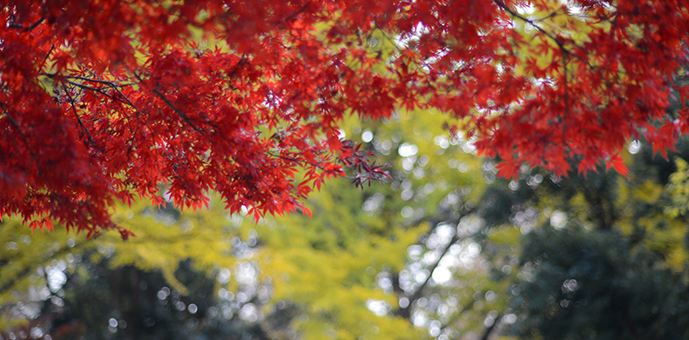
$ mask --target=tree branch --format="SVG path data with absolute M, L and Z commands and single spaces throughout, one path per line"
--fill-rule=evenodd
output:
M 187 124 L 191 127 L 197 132 L 204 135 L 204 131 L 195 126 L 185 114 L 180 110 L 164 96 L 162 92 L 161 92 L 156 88 L 152 88 L 152 92 L 157 96 L 181 118 Z M 135 72 L 134 73 L 135 77 L 141 82 L 142 80 L 140 76 Z
M 0 294 L 2 294 L 13 288 L 17 283 L 31 274 L 35 271 L 35 266 L 44 262 L 50 259 L 53 259 L 68 253 L 71 251 L 76 251 L 83 246 L 89 244 L 88 239 L 84 242 L 76 242 L 74 246 L 70 247 L 66 246 L 60 249 L 56 252 L 51 254 L 47 257 L 39 260 L 40 263 L 30 263 L 19 272 L 13 275 L 13 276 L 10 280 L 0 284 Z
M 54 50 L 55 44 L 52 44 L 51 48 L 50 49 L 46 55 L 44 59 L 40 65 L 39 69 L 42 69 L 44 64 L 45 64 L 53 50 Z
M 438 267 L 440 263 L 445 256 L 449 251 L 452 245 L 453 245 L 461 239 L 456 232 L 455 234 L 448 243 L 443 251 L 440 255 L 437 261 L 433 264 L 429 270 L 429 275 L 414 293 L 410 298 L 409 296 L 410 303 L 419 299 L 422 295 L 424 289 L 429 283 L 432 278 L 433 273 Z
M 27 139 L 16 120 L 11 116 L 9 110 L 12 109 L 10 106 L 0 101 L 0 107 L 3 107 L 5 113 L 14 129 L 15 129 L 21 138 L 27 149 L 30 155 L 36 166 L 38 173 L 42 176 L 39 165 L 32 147 L 29 144 Z
M 597 68 L 589 63 L 585 58 L 573 52 L 566 48 L 565 43 L 559 38 L 550 32 L 549 32 L 540 26 L 536 24 L 536 22 L 521 15 L 506 5 L 503 1 L 499 0 L 492 0 L 496 5 L 504 10 L 509 13 L 512 17 L 517 18 L 527 23 L 533 27 L 538 31 L 546 36 L 556 43 L 564 55 L 569 54 L 573 55 L 585 64 L 591 69 L 596 70 Z
M 488 340 L 491 334 L 498 324 L 502 317 L 503 316 L 499 314 L 495 319 L 492 325 L 486 328 L 482 337 L 481 336 L 481 340 Z
M 183 119 L 183 121 L 193 128 L 195 131 L 201 134 L 205 133 L 197 127 L 190 121 L 188 117 L 175 106 L 157 89 L 152 89 L 153 93 L 155 94 L 162 100 L 175 112 Z
M 63 85 L 63 88 L 65 92 L 69 99 L 72 110 L 77 121 L 87 138 L 89 142 L 94 149 L 98 149 L 88 130 L 84 125 L 82 121 L 79 116 L 74 104 L 75 102 L 74 98 L 71 95 L 68 89 Z
M 280 23 L 281 24 L 287 21 L 291 20 L 300 14 L 306 11 L 306 9 L 310 6 L 312 2 L 310 1 L 308 1 L 298 10 L 281 20 Z
M 45 19 L 45 12 L 42 17 L 37 21 L 29 26 L 24 27 L 22 24 L 12 23 L 10 23 L 7 27 L 11 28 L 20 29 L 26 32 L 28 32 L 32 30 L 42 23 Z
M 430 282 L 433 273 L 438 267 L 443 258 L 447 255 L 451 247 L 462 239 L 471 238 L 477 235 L 479 232 L 461 237 L 456 230 L 454 235 L 451 239 L 436 261 L 433 264 L 429 270 L 429 275 L 424 281 L 414 292 L 414 293 L 407 297 L 409 300 L 409 305 L 405 308 L 399 308 L 392 313 L 407 318 L 409 317 L 413 302 L 422 297 L 423 291 Z M 473 213 L 475 209 L 473 208 L 457 218 L 457 223 L 453 223 L 458 226 L 460 219 Z

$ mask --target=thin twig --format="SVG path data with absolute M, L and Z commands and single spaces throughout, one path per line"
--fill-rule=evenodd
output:
M 32 30 L 42 23 L 45 19 L 45 13 L 38 21 L 33 24 L 29 26 L 25 27 L 21 24 L 14 23 L 10 23 L 7 27 L 11 28 L 20 29 L 26 32 L 28 32 Z
M 38 21 L 30 26 L 27 27 L 23 30 L 27 31 L 27 32 L 32 30 L 42 23 L 45 19 L 45 13 Z
M 563 118 L 563 127 L 562 144 L 567 145 L 566 139 L 567 127 L 568 127 L 567 122 L 570 110 L 569 103 L 569 98 L 567 70 L 567 61 L 568 53 L 563 51 L 563 55 L 562 60 L 563 64 L 564 84 L 564 92 L 565 108 L 565 112 Z
M 114 90 L 121 96 L 125 99 L 124 103 L 138 110 L 138 109 L 131 101 L 128 97 L 121 92 L 120 88 L 137 85 L 139 83 L 129 83 L 119 84 L 113 81 L 110 81 L 97 79 L 79 76 L 62 76 L 70 84 L 85 89 L 100 93 L 109 97 L 111 97 L 110 93 L 105 92 L 100 88 L 93 87 L 88 85 L 70 80 L 73 79 L 96 83 L 105 85 Z M 43 72 L 41 75 L 51 78 L 57 77 L 57 74 Z
M 312 2 L 311 1 L 307 1 L 301 8 L 283 19 L 279 22 L 279 24 L 283 24 L 285 22 L 290 20 L 294 18 L 300 14 L 306 11 L 306 9 L 310 6 Z
M 64 80 L 71 85 L 87 90 L 88 90 L 99 93 L 108 97 L 111 97 L 112 95 L 108 93 L 101 88 L 98 88 L 87 85 L 69 80 Z
M 65 76 L 65 78 L 69 78 L 92 82 L 103 84 L 113 88 L 117 88 L 131 86 L 139 84 L 137 83 L 129 83 L 119 84 L 113 81 L 104 80 L 85 77 L 79 76 Z
M 172 103 L 156 88 L 151 91 L 162 100 L 179 116 L 183 119 L 183 121 L 193 128 L 197 133 L 204 134 L 203 130 L 201 130 L 193 124 L 187 116 Z M 139 75 L 134 71 L 134 75 L 140 82 L 143 81 Z
M 493 2 L 501 8 L 508 12 L 511 16 L 519 19 L 527 23 L 533 27 L 538 31 L 546 36 L 556 43 L 563 53 L 563 54 L 568 53 L 574 56 L 585 64 L 590 68 L 594 70 L 599 69 L 583 57 L 573 52 L 566 48 L 565 43 L 561 39 L 554 35 L 535 23 L 534 21 L 523 16 L 507 6 L 503 1 L 499 0 L 493 0 Z
M 55 43 L 54 45 L 53 43 L 50 49 L 46 55 L 44 59 L 40 65 L 39 69 L 42 69 L 55 47 Z
M 267 155 L 280 159 L 288 161 L 293 162 L 300 165 L 306 164 L 324 171 L 328 173 L 333 173 L 335 172 L 325 170 L 325 168 L 321 165 L 317 163 L 312 163 L 306 160 L 302 159 L 298 159 L 290 157 L 280 155 L 272 153 L 273 152 L 266 152 Z
M 201 134 L 204 134 L 204 132 L 198 128 L 190 121 L 188 117 L 175 106 L 157 89 L 152 89 L 153 93 L 155 94 L 169 106 L 174 111 L 190 126 L 197 132 Z
M 72 110 L 77 121 L 89 141 L 89 142 L 94 149 L 98 149 L 88 130 L 83 123 L 79 116 L 75 106 L 75 101 L 74 99 L 67 88 L 63 85 L 63 88 L 66 94 L 69 99 Z
M 19 127 L 19 125 L 15 119 L 11 116 L 9 111 L 11 108 L 10 106 L 4 103 L 0 102 L 0 106 L 4 107 L 5 114 L 8 118 L 12 125 L 20 136 L 22 140 L 30 154 L 36 165 L 38 169 L 38 163 L 32 147 L 30 146 L 26 137 Z

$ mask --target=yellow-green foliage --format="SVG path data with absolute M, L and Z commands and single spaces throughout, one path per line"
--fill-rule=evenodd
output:
M 196 268 L 207 271 L 220 267 L 226 267 L 231 265 L 236 261 L 228 254 L 231 249 L 230 241 L 238 232 L 221 202 L 214 197 L 208 210 L 200 209 L 196 211 L 185 211 L 178 221 L 143 204 L 139 203 L 135 213 L 125 207 L 120 207 L 114 215 L 114 222 L 133 231 L 138 236 L 123 243 L 114 233 L 99 242 L 115 250 L 111 262 L 113 266 L 133 265 L 144 270 L 161 269 L 167 280 L 183 293 L 187 290 L 175 279 L 173 274 L 179 262 L 185 259 L 191 258 Z
M 689 257 L 684 242 L 684 237 L 687 232 L 685 220 L 681 215 L 685 214 L 689 199 L 687 195 L 687 163 L 677 157 L 676 162 L 678 170 L 670 176 L 670 181 L 665 188 L 655 180 L 637 181 L 633 177 L 628 181 L 620 180 L 620 196 L 619 203 L 621 215 L 620 228 L 628 234 L 643 232 L 644 236 L 644 245 L 653 251 L 663 254 L 669 268 L 678 271 L 683 269 Z M 639 211 L 639 207 L 647 206 L 645 211 Z M 668 201 L 672 201 L 674 204 L 668 205 Z
M 371 226 L 373 218 L 361 213 L 359 208 L 365 193 L 351 189 L 347 180 L 337 180 L 328 184 L 327 189 L 313 195 L 313 219 L 291 216 L 260 224 L 256 227 L 264 246 L 256 258 L 265 275 L 270 277 L 274 285 L 274 300 L 287 300 L 304 307 L 304 316 L 295 324 L 305 339 L 335 338 L 342 339 L 363 338 L 418 339 L 421 333 L 402 318 L 378 317 L 369 310 L 366 303 L 370 300 L 382 300 L 393 306 L 397 303 L 393 296 L 384 294 L 375 284 L 375 276 L 383 267 L 399 269 L 404 265 L 406 258 L 406 248 L 417 240 L 420 234 L 426 230 L 425 226 L 387 230 L 381 235 L 375 235 L 382 230 Z
M 355 189 L 344 179 L 328 183 L 324 190 L 311 196 L 313 218 L 309 219 L 293 216 L 261 224 L 256 228 L 265 246 L 259 254 L 259 265 L 274 282 L 275 300 L 285 299 L 304 307 L 304 317 L 294 324 L 305 339 L 335 338 L 340 339 L 362 338 L 367 339 L 419 339 L 428 336 L 427 332 L 412 327 L 408 320 L 387 316 L 376 316 L 367 307 L 367 303 L 373 300 L 386 302 L 391 310 L 398 307 L 396 295 L 387 295 L 375 284 L 377 274 L 383 271 L 400 272 L 407 262 L 407 248 L 418 241 L 419 236 L 431 227 L 425 222 L 414 222 L 413 218 L 405 218 L 399 213 L 406 207 L 421 211 L 425 219 L 433 215 L 440 201 L 451 191 L 467 186 L 466 200 L 478 200 L 484 184 L 480 170 L 480 162 L 473 154 L 462 151 L 462 146 L 471 150 L 464 140 L 452 140 L 441 128 L 444 117 L 426 112 L 400 113 L 384 126 L 370 127 L 379 157 L 392 160 L 399 171 L 407 174 L 407 180 L 415 192 L 414 199 L 400 199 L 402 189 L 386 184 L 374 184 L 372 189 L 361 191 Z M 373 199 L 377 195 L 385 195 L 383 203 L 371 211 L 362 211 L 363 202 Z M 353 120 L 348 122 L 346 131 L 348 138 L 358 138 L 358 134 L 367 132 L 357 129 L 359 122 Z M 416 146 L 417 153 L 411 157 L 397 157 L 397 150 L 405 144 Z M 486 275 L 467 272 L 463 281 L 477 283 Z M 473 290 L 466 298 L 472 300 Z
M 686 214 L 689 209 L 689 166 L 686 161 L 678 157 L 674 159 L 678 170 L 670 176 L 670 182 L 667 187 L 667 191 L 672 200 L 672 204 L 666 207 L 665 211 L 669 216 L 674 217 Z
M 0 306 L 6 306 L 0 309 L 0 330 L 25 321 L 16 308 L 12 310 L 14 303 L 21 301 L 25 304 L 45 297 L 36 290 L 46 286 L 46 273 L 50 266 L 73 270 L 74 257 L 88 254 L 94 262 L 108 257 L 110 266 L 132 265 L 144 270 L 160 270 L 171 285 L 184 293 L 187 289 L 175 279 L 174 274 L 180 261 L 190 258 L 197 269 L 210 271 L 214 268 L 231 266 L 235 260 L 228 253 L 230 249 L 229 241 L 235 232 L 234 224 L 226 218 L 226 214 L 219 202 L 213 201 L 213 209 L 206 211 L 187 212 L 176 222 L 168 215 L 151 207 L 148 202 L 137 202 L 130 207 L 122 205 L 115 209 L 113 219 L 115 223 L 134 232 L 137 236 L 123 242 L 118 232 L 107 232 L 94 239 L 87 239 L 85 234 L 67 233 L 59 228 L 52 232 L 32 231 L 16 217 L 6 217 L 0 228 Z
M 302 314 L 293 325 L 304 339 L 421 339 L 429 336 L 427 331 L 413 327 L 405 318 L 388 316 L 377 316 L 366 305 L 372 301 L 387 304 L 389 311 L 398 308 L 397 295 L 384 293 L 375 283 L 380 272 L 401 272 L 407 263 L 407 247 L 418 242 L 421 234 L 427 232 L 431 226 L 425 220 L 434 214 L 440 201 L 450 192 L 463 187 L 467 187 L 465 200 L 478 200 L 484 185 L 483 178 L 479 171 L 481 162 L 472 154 L 462 149 L 472 150 L 465 140 L 453 139 L 441 128 L 446 117 L 428 112 L 399 113 L 385 124 L 363 126 L 358 119 L 349 119 L 344 126 L 345 138 L 358 140 L 362 134 L 370 133 L 374 138 L 363 146 L 374 146 L 381 161 L 391 160 L 398 173 L 406 174 L 406 180 L 415 193 L 413 198 L 402 199 L 400 184 L 374 184 L 370 189 L 360 190 L 353 187 L 347 178 L 327 182 L 322 191 L 313 193 L 309 202 L 313 215 L 310 219 L 295 215 L 261 222 L 257 225 L 243 223 L 243 228 L 255 228 L 261 240 L 262 247 L 253 259 L 266 277 L 271 277 L 274 293 L 273 303 L 283 299 L 300 306 Z M 405 144 L 415 146 L 417 152 L 411 157 L 399 157 L 396 152 Z M 465 280 L 474 284 L 485 278 L 485 274 L 467 271 Z M 400 213 L 406 207 L 422 213 L 423 218 L 405 218 Z M 378 201 L 369 210 L 363 209 L 367 201 Z M 466 299 L 471 299 L 474 292 L 470 292 Z M 471 320 L 479 326 L 482 321 Z
M 576 186 L 576 193 L 569 195 L 558 195 L 554 197 L 549 193 L 542 190 L 538 193 L 539 208 L 543 217 L 549 218 L 551 216 L 542 212 L 563 206 L 568 215 L 567 219 L 575 219 L 586 228 L 600 227 L 593 224 L 598 214 L 610 214 L 610 211 L 596 211 L 601 205 L 612 204 L 614 217 L 613 224 L 605 228 L 617 228 L 634 242 L 638 242 L 652 251 L 663 255 L 668 267 L 676 271 L 683 269 L 689 257 L 683 240 L 687 230 L 684 216 L 689 205 L 689 174 L 686 161 L 676 158 L 677 171 L 670 176 L 670 183 L 665 187 L 659 183 L 657 178 L 642 171 L 632 171 L 629 178 L 617 177 L 615 185 L 608 187 L 603 191 L 594 184 L 601 179 L 586 179 Z M 604 199 L 597 203 L 586 198 L 587 193 L 592 196 L 597 190 L 601 194 L 610 195 L 611 203 Z M 631 154 L 625 154 L 626 163 L 631 165 Z M 611 176 L 602 173 L 595 176 Z M 542 218 L 541 223 L 546 221 Z

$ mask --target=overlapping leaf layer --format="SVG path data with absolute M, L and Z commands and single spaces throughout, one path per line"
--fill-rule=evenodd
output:
M 131 201 L 137 194 L 159 202 L 160 183 L 178 206 L 196 207 L 208 202 L 207 190 L 219 191 L 231 212 L 248 205 L 256 215 L 287 212 L 302 208 L 299 202 L 328 177 L 342 174 L 342 164 L 362 162 L 355 147 L 338 139 L 338 126 L 344 116 L 352 114 L 381 120 L 398 110 L 420 108 L 445 112 L 462 123 L 454 128 L 466 131 L 481 154 L 501 158 L 500 175 L 515 177 L 522 165 L 540 166 L 561 176 L 574 165 L 581 171 L 593 170 L 602 159 L 621 173 L 627 171 L 618 154 L 629 139 L 647 138 L 661 154 L 689 129 L 685 109 L 668 114 L 672 94 L 681 105 L 688 89 L 682 87 L 683 68 L 687 63 L 686 34 L 689 30 L 689 7 L 682 0 L 558 1 L 451 0 L 381 1 L 342 0 L 322 1 L 142 1 L 50 1 L 0 1 L 3 28 L 0 37 L 0 213 L 20 215 L 35 227 L 51 227 L 50 219 L 90 234 L 115 227 L 108 211 L 114 201 Z M 386 38 L 396 46 L 394 50 L 376 49 L 376 39 Z

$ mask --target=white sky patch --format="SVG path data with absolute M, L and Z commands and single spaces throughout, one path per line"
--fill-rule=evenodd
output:
M 251 264 L 247 262 L 242 262 L 237 266 L 236 271 L 236 281 L 242 284 L 251 285 L 256 284 L 257 280 L 257 276 L 258 274 L 256 268 Z
M 415 145 L 407 143 L 403 143 L 399 148 L 398 150 L 398 154 L 402 157 L 407 157 L 414 156 L 418 151 L 418 147 Z
M 557 210 L 552 213 L 550 220 L 551 225 L 555 228 L 557 229 L 561 229 L 565 227 L 567 220 L 567 214 L 561 211 Z
M 432 277 L 435 282 L 442 285 L 443 284 L 449 281 L 452 277 L 452 272 L 446 267 L 438 266 L 433 272 Z
M 466 153 L 471 154 L 475 154 L 477 153 L 477 149 L 474 144 L 475 140 L 473 139 L 463 143 L 462 148 L 462 150 Z
M 450 142 L 449 141 L 448 136 L 442 135 L 438 135 L 440 136 L 436 136 L 434 139 L 435 144 L 442 148 L 442 149 L 446 149 L 450 146 Z
M 47 271 L 48 284 L 51 291 L 55 292 L 62 288 L 63 285 L 67 282 L 67 278 L 65 274 L 58 268 L 53 267 L 49 267 Z
M 516 9 L 518 13 L 524 15 L 524 14 L 529 15 L 534 13 L 535 11 L 535 7 L 531 4 L 530 3 L 526 6 L 515 6 Z
M 369 143 L 370 142 L 373 140 L 373 134 L 370 130 L 366 130 L 362 133 L 361 137 L 363 142 Z
M 443 241 L 442 242 L 446 243 L 450 241 L 450 239 L 454 236 L 455 232 L 455 227 L 449 224 L 441 224 L 443 225 L 438 225 L 435 232 L 440 236 Z
M 229 281 L 231 277 L 231 273 L 229 269 L 225 268 L 224 268 L 220 270 L 216 277 L 216 280 L 221 284 L 227 284 Z
M 405 206 L 401 211 L 401 213 L 402 217 L 406 218 L 410 218 L 413 214 L 413 212 L 414 212 L 412 208 L 408 206 Z
M 366 305 L 369 310 L 375 314 L 379 316 L 385 316 L 388 312 L 387 304 L 383 301 L 370 299 L 366 301 Z
M 259 312 L 255 305 L 251 303 L 247 303 L 249 304 L 244 305 L 240 311 L 239 312 L 239 316 L 242 320 L 250 322 L 255 322 L 257 321 L 259 316 L 258 314 Z
M 636 154 L 640 151 L 641 147 L 641 143 L 637 140 L 633 140 L 635 141 L 631 141 L 628 146 L 628 151 L 632 154 Z

